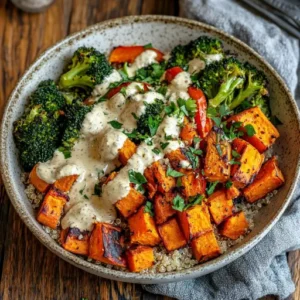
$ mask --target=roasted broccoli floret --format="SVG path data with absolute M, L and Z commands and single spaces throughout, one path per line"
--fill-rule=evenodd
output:
M 36 105 L 30 109 L 28 108 L 20 119 L 14 123 L 14 138 L 20 153 L 20 161 L 25 171 L 30 171 L 36 163 L 46 161 L 52 158 L 54 152 L 58 147 L 61 139 L 62 117 L 57 113 L 50 115 L 44 110 L 41 105 Z
M 232 100 L 233 96 L 236 92 L 243 87 L 245 80 L 245 69 L 241 63 L 236 59 L 231 57 L 218 62 L 215 62 L 207 66 L 205 70 L 199 79 L 199 85 L 209 99 L 209 106 L 216 107 L 226 100 L 226 104 L 229 105 L 228 102 Z
M 37 88 L 30 97 L 29 100 L 29 107 L 32 107 L 37 105 L 41 105 L 41 106 L 45 111 L 49 113 L 53 113 L 56 111 L 63 109 L 64 106 L 66 102 L 65 99 L 62 94 L 58 89 L 54 81 L 52 80 L 45 80 L 40 83 Z
M 222 43 L 219 39 L 212 38 L 205 36 L 200 36 L 199 38 L 195 40 L 190 42 L 186 47 L 186 51 L 188 59 L 189 60 L 191 60 L 195 58 L 199 58 L 207 63 L 217 60 L 217 61 L 223 59 L 224 55 L 223 50 Z
M 61 147 L 59 147 L 59 150 L 64 153 L 65 157 L 70 157 L 70 153 L 72 148 L 76 141 L 79 137 L 81 127 L 86 114 L 92 110 L 93 106 L 88 106 L 79 101 L 78 101 L 69 106 L 68 105 L 65 109 L 65 113 L 66 119 L 65 129 L 62 138 Z
M 74 54 L 71 63 L 67 66 L 68 71 L 61 76 L 59 82 L 59 87 L 62 89 L 68 89 L 76 87 L 86 89 L 92 89 L 96 85 L 101 83 L 105 77 L 109 75 L 112 71 L 112 67 L 108 62 L 104 54 L 98 52 L 95 48 L 80 47 Z
M 249 99 L 255 95 L 257 94 L 258 96 L 259 97 L 255 99 L 260 99 L 259 102 L 263 101 L 265 100 L 261 100 L 261 96 L 269 94 L 268 93 L 266 86 L 267 81 L 265 76 L 264 73 L 258 70 L 253 66 L 248 63 L 245 63 L 244 65 L 246 72 L 246 77 L 247 79 L 244 88 L 241 89 L 237 95 L 232 101 L 229 105 L 229 109 L 233 109 L 240 105 L 244 100 Z
M 167 69 L 170 68 L 177 66 L 184 68 L 187 65 L 188 61 L 187 54 L 187 50 L 186 46 L 180 45 L 179 45 L 174 48 L 173 49 L 170 54 L 170 58 L 168 60 L 167 65 Z

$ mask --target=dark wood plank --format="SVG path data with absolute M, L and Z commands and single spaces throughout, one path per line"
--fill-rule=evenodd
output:
M 143 291 L 139 285 L 128 284 L 106 280 L 77 269 L 57 257 L 40 244 L 22 222 L 10 204 L 3 186 L 0 181 L 0 299 L 80 299 L 84 297 L 90 299 L 170 299 L 166 297 L 155 296 Z M 143 14 L 156 14 L 179 15 L 179 0 L 162 1 L 158 0 L 68 0 L 58 0 L 45 12 L 41 14 L 30 14 L 24 13 L 17 9 L 7 0 L 1 0 L 0 5 L 0 109 L 1 116 L 5 102 L 18 79 L 39 54 L 53 44 L 69 34 L 101 21 L 126 15 Z M 289 258 L 291 267 L 294 267 L 294 278 L 299 284 L 299 251 Z

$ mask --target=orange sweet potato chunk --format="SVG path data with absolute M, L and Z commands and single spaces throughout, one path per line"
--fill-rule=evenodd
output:
M 77 228 L 67 228 L 61 231 L 60 240 L 62 247 L 66 250 L 75 254 L 83 255 L 87 256 L 88 255 L 89 247 L 89 236 L 88 232 L 82 232 Z
M 244 235 L 247 231 L 249 227 L 247 220 L 243 211 L 241 211 L 230 217 L 223 222 L 219 231 L 220 234 L 233 240 L 239 239 L 238 238 L 242 235 Z
M 187 119 L 186 117 L 184 120 L 184 125 L 182 129 L 181 128 L 180 137 L 188 146 L 192 145 L 193 141 L 194 138 L 198 136 L 196 129 L 194 124 L 189 122 Z
M 279 169 L 277 160 L 274 156 L 266 162 L 262 167 L 260 171 L 252 183 L 243 190 L 243 194 L 248 202 L 252 203 L 262 198 L 272 191 L 280 187 L 285 181 L 284 177 L 280 169 Z
M 127 139 L 124 144 L 122 148 L 118 150 L 118 154 L 119 154 L 118 158 L 121 163 L 123 166 L 127 164 L 128 160 L 132 157 L 133 154 L 135 154 L 137 147 L 130 139 Z
M 131 272 L 139 272 L 145 269 L 147 269 L 151 267 L 154 263 L 154 255 L 153 248 L 145 246 L 135 246 L 127 250 L 126 254 L 128 267 Z
M 206 186 L 206 182 L 204 178 L 201 174 L 191 173 L 181 177 L 181 182 L 183 189 L 183 191 L 182 191 L 185 197 L 190 197 L 195 196 L 199 194 L 204 194 L 205 192 Z
M 164 193 L 169 192 L 170 190 L 176 186 L 176 182 L 175 178 L 171 177 L 172 176 L 167 176 L 166 172 L 167 170 L 167 166 L 164 165 L 158 161 L 157 161 L 152 164 L 152 165 L 154 177 L 156 178 L 156 181 L 158 185 L 157 187 L 159 192 Z
M 177 149 L 170 152 L 165 155 L 167 159 L 169 159 L 170 164 L 172 167 L 174 169 L 185 174 L 190 172 L 190 171 L 184 168 L 183 169 L 181 162 L 183 161 L 187 161 L 188 159 L 184 153 L 184 149 L 180 148 Z
M 231 200 L 233 200 L 239 196 L 240 194 L 240 192 L 233 184 L 230 188 L 226 189 L 226 196 L 227 200 L 233 199 Z
M 259 151 L 249 143 L 245 142 L 246 144 L 240 155 L 240 157 L 235 159 L 235 160 L 239 161 L 240 165 L 234 165 L 235 169 L 231 172 L 232 180 L 233 184 L 238 188 L 243 188 L 251 181 L 254 176 L 256 176 L 259 171 L 264 160 L 264 155 L 259 153 Z M 240 139 L 236 139 L 233 143 L 233 147 L 234 145 L 235 141 Z
M 179 223 L 182 229 L 186 239 L 188 241 L 205 233 L 213 230 L 213 228 L 210 220 L 210 216 L 207 205 L 203 202 L 201 205 L 197 205 L 193 206 L 186 210 L 182 212 L 178 212 Z
M 163 194 L 156 194 L 155 198 L 154 199 L 154 215 L 156 224 L 161 224 L 167 221 L 167 219 L 175 215 L 177 211 L 172 208 L 173 204 L 173 198 L 177 195 L 169 191 L 169 193 Z
M 254 107 L 243 111 L 235 115 L 228 119 L 229 124 L 233 122 L 242 122 L 241 130 L 245 131 L 245 126 L 249 124 L 252 125 L 256 133 L 251 137 L 250 137 L 245 134 L 243 138 L 251 144 L 261 153 L 267 150 L 275 141 L 279 136 L 279 132 L 266 116 L 264 114 L 259 107 Z
M 40 223 L 53 229 L 57 228 L 60 222 L 61 217 L 63 213 L 64 206 L 66 203 L 68 199 L 68 197 L 58 190 L 54 188 L 51 188 L 47 193 L 45 196 L 38 213 L 37 216 L 37 221 Z
M 29 175 L 29 180 L 30 182 L 39 192 L 44 193 L 47 191 L 50 186 L 51 185 L 47 183 L 38 177 L 37 173 L 37 169 L 38 165 L 35 165 L 33 169 L 31 171 Z
M 55 181 L 54 186 L 55 187 L 59 190 L 64 192 L 68 192 L 71 188 L 75 181 L 77 180 L 78 176 L 79 175 L 69 175 L 71 176 L 66 176 L 59 179 Z
M 121 229 L 110 224 L 104 223 L 96 223 L 94 227 L 90 237 L 89 248 L 89 257 L 95 260 L 105 263 L 122 267 L 126 267 L 126 262 L 122 255 L 123 255 L 123 248 L 121 244 Z
M 131 235 L 131 242 L 132 244 L 136 243 L 137 244 L 153 246 L 157 245 L 160 241 L 161 240 L 155 225 L 153 217 L 149 214 L 150 213 L 145 212 L 145 206 L 142 206 L 138 211 L 137 213 L 132 216 L 128 219 L 128 224 L 130 229 Z
M 145 199 L 145 197 L 139 192 L 133 188 L 131 187 L 129 192 L 128 195 L 116 202 L 115 207 L 116 205 L 116 207 L 123 217 L 127 218 L 131 215 L 144 203 Z
M 145 177 L 147 181 L 146 186 L 146 188 L 148 192 L 148 196 L 151 200 L 153 198 L 157 191 L 158 185 L 156 181 L 156 179 L 154 175 L 152 165 L 151 165 L 145 169 L 144 174 Z
M 221 251 L 213 231 L 210 231 L 194 239 L 191 243 L 191 244 L 193 255 L 197 261 L 202 262 L 209 260 L 218 256 L 221 254 Z
M 159 226 L 158 227 L 158 231 L 160 235 L 164 245 L 168 252 L 178 249 L 185 246 L 187 243 L 183 233 L 182 232 L 175 218 L 173 218 Z
M 216 133 L 212 131 L 207 137 L 207 144 L 205 160 L 204 165 L 204 172 L 206 180 L 210 182 L 218 181 L 221 182 L 225 182 L 229 179 L 230 175 L 230 166 L 229 162 L 231 159 L 231 145 L 227 141 L 223 141 L 217 142 Z
M 220 190 L 215 192 L 208 198 L 208 204 L 209 210 L 213 220 L 214 220 L 215 224 L 219 225 L 222 222 L 227 218 L 233 214 L 233 200 L 231 199 L 227 199 L 226 191 L 224 190 Z

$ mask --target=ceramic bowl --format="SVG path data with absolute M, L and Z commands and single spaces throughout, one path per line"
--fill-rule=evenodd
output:
M 278 220 L 287 206 L 294 190 L 299 171 L 300 132 L 299 117 L 296 104 L 284 82 L 276 72 L 262 57 L 241 41 L 211 26 L 194 21 L 175 17 L 157 16 L 133 16 L 108 21 L 92 26 L 68 37 L 47 50 L 35 61 L 21 78 L 11 95 L 4 112 L 1 134 L 1 170 L 5 187 L 13 205 L 23 221 L 40 241 L 55 254 L 72 264 L 91 273 L 110 279 L 136 283 L 151 284 L 183 280 L 204 275 L 220 268 L 233 261 L 247 252 L 262 239 Z M 223 255 L 213 260 L 186 270 L 161 274 L 137 274 L 109 269 L 102 266 L 90 263 L 78 256 L 66 251 L 47 235 L 35 218 L 35 213 L 24 192 L 24 187 L 20 179 L 21 170 L 18 160 L 17 153 L 12 134 L 13 123 L 21 115 L 28 97 L 41 80 L 50 78 L 55 79 L 61 74 L 66 61 L 71 57 L 75 49 L 83 45 L 92 46 L 103 52 L 107 52 L 117 45 L 145 44 L 152 43 L 154 47 L 166 52 L 178 44 L 188 42 L 203 34 L 216 37 L 222 40 L 226 49 L 236 52 L 241 60 L 247 60 L 265 72 L 270 83 L 271 106 L 273 112 L 283 123 L 279 128 L 281 136 L 276 143 L 274 149 L 280 158 L 280 166 L 286 178 L 286 183 L 272 200 L 271 204 L 262 208 L 254 220 L 255 226 L 253 230 L 240 244 L 235 246 Z

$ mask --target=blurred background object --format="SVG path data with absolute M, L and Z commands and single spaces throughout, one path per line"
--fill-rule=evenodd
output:
M 43 11 L 47 9 L 54 1 L 55 0 L 11 0 L 14 5 L 24 11 L 34 13 L 38 13 Z

